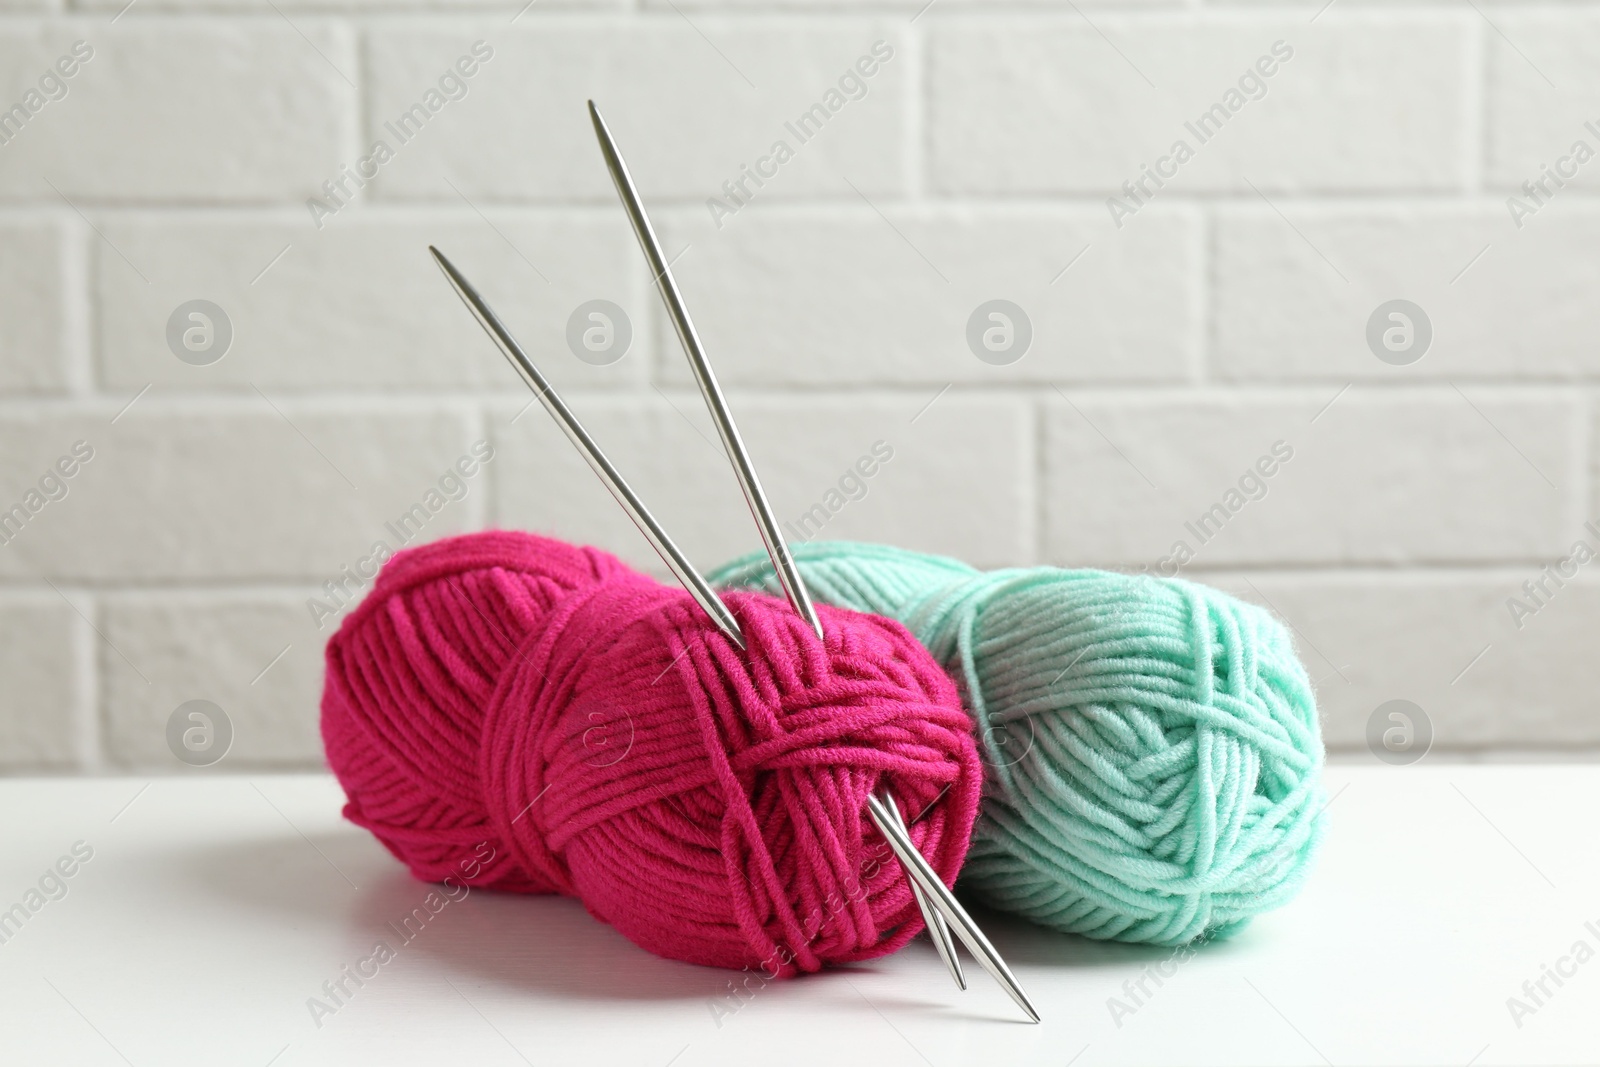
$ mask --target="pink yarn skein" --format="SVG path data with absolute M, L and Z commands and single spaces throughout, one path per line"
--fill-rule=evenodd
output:
M 933 805 L 910 829 L 913 841 L 949 885 L 967 852 L 979 801 L 981 768 L 970 721 L 949 678 L 900 624 L 875 616 L 819 606 L 828 638 L 820 641 L 784 602 L 756 593 L 725 594 L 744 631 L 748 653 L 731 646 L 688 595 L 633 571 L 603 551 L 521 533 L 498 531 L 448 539 L 398 553 L 328 644 L 321 720 L 327 758 L 349 797 L 345 816 L 374 833 L 421 880 L 461 879 L 485 841 L 496 857 L 466 882 L 505 891 L 571 894 L 637 944 L 665 957 L 785 976 L 893 952 L 922 927 L 908 884 L 866 815 L 866 798 L 888 783 L 910 817 Z

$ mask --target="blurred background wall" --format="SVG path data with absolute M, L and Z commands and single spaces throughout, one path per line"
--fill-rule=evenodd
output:
M 480 286 L 702 568 L 760 546 L 604 171 L 582 102 L 597 99 L 628 158 L 790 536 L 880 540 L 994 566 L 1041 563 L 1183 574 L 1267 605 L 1290 622 L 1318 688 L 1332 747 L 1366 759 L 1368 721 L 1389 700 L 1413 701 L 1441 754 L 1583 753 L 1598 744 L 1600 582 L 1577 542 L 1599 549 L 1595 420 L 1600 222 L 1600 5 L 1585 3 L 878 3 L 654 2 L 587 4 L 266 0 L 0 0 L 0 270 L 0 628 L 0 764 L 9 772 L 185 771 L 169 749 L 168 722 L 191 699 L 223 709 L 235 736 L 220 769 L 319 766 L 320 648 L 384 547 L 498 525 L 600 544 L 659 572 L 649 550 L 472 322 L 424 252 L 435 242 Z

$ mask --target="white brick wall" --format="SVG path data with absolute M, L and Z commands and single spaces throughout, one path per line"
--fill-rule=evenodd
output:
M 997 566 L 1032 562 L 1161 570 L 1187 542 L 1186 573 L 1272 607 L 1290 622 L 1318 684 L 1333 746 L 1361 753 L 1368 715 L 1394 697 L 1425 707 L 1443 751 L 1600 749 L 1593 638 L 1600 621 L 1600 570 L 1587 567 L 1518 628 L 1505 603 L 1599 519 L 1600 160 L 1567 163 L 1578 139 L 1600 152 L 1600 3 L 1108 0 L 1071 5 L 892 0 L 856 7 L 820 0 L 608 0 L 533 4 L 428 0 L 0 0 L 0 107 L 39 105 L 0 145 L 0 510 L 22 500 L 80 440 L 95 451 L 0 552 L 0 772 L 140 770 L 192 773 L 167 751 L 167 718 L 192 698 L 223 706 L 237 735 L 220 769 L 317 765 L 321 645 L 333 626 L 308 608 L 480 439 L 497 451 L 420 533 L 425 538 L 502 523 L 603 545 L 659 573 L 649 550 L 458 305 L 423 250 L 438 243 L 485 292 L 694 558 L 707 567 L 759 544 L 601 165 L 581 102 L 599 100 L 643 189 L 781 517 L 796 520 L 879 440 L 895 455 L 821 535 L 887 541 Z M 623 306 L 634 336 L 621 361 L 594 367 L 566 349 L 567 317 L 592 298 Z M 1434 336 L 1425 358 L 1404 367 L 1379 360 L 1365 340 L 1373 309 L 1400 297 L 1424 308 Z M 1022 306 L 1034 332 L 1027 355 L 1006 367 L 979 360 L 965 338 L 974 308 L 996 298 Z M 195 366 L 168 348 L 168 316 L 197 297 L 224 308 L 234 337 L 221 361 Z M 1203 543 L 1190 529 L 1281 441 L 1294 453 Z M 882 41 L 863 90 L 802 144 L 789 127 Z M 741 206 L 717 219 L 706 205 L 783 139 L 796 150 Z M 394 150 L 363 190 L 335 200 L 324 191 L 368 155 L 374 137 Z M 389 126 L 433 90 L 442 105 L 402 144 Z M 1238 106 L 1203 141 L 1189 128 L 1233 90 Z M 1126 195 L 1183 138 L 1194 154 Z M 1518 188 L 1547 166 L 1570 175 L 1532 197 Z

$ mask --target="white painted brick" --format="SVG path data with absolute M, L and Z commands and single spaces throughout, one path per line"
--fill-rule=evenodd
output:
M 106 750 L 111 763 L 169 773 L 191 773 L 166 746 L 167 720 L 180 705 L 193 699 L 207 699 L 222 708 L 233 728 L 233 746 L 214 766 L 221 770 L 242 765 L 284 764 L 321 765 L 322 759 L 318 725 L 322 675 L 322 650 L 330 630 L 319 633 L 309 620 L 304 597 L 288 593 L 226 594 L 221 597 L 205 594 L 137 594 L 107 598 L 103 613 L 105 636 L 113 647 L 102 645 L 99 657 L 106 688 Z
M 308 578 L 320 582 L 384 535 L 384 524 L 417 503 L 478 435 L 460 415 L 420 408 L 376 412 L 347 408 L 309 408 L 273 399 L 292 425 L 260 396 L 228 404 L 175 409 L 147 396 L 111 426 L 112 408 L 81 414 L 0 417 L 0 451 L 8 460 L 0 481 L 0 506 L 10 508 L 76 439 L 94 447 L 94 458 L 74 474 L 66 497 L 44 505 L 0 553 L 0 576 L 31 578 L 36 575 L 114 582 L 205 579 Z M 478 472 L 461 502 L 447 504 L 424 526 L 429 539 L 467 527 L 486 493 L 484 473 Z
M 38 597 L 11 595 L 0 597 L 0 690 L 0 766 L 15 768 L 64 767 L 76 761 L 78 725 L 75 718 L 79 689 L 74 667 L 74 612 L 68 604 L 51 593 Z
M 263 389 L 489 387 L 520 397 L 525 387 L 449 286 L 426 249 L 436 243 L 476 285 L 558 387 L 617 387 L 641 383 L 648 367 L 648 301 L 656 299 L 631 234 L 620 216 L 569 218 L 497 212 L 494 228 L 472 213 L 421 217 L 355 208 L 314 230 L 306 216 L 269 224 L 231 218 L 195 221 L 167 216 L 105 223 L 105 234 L 154 281 L 147 286 L 104 246 L 96 259 L 101 310 L 99 349 L 104 378 L 116 390 L 136 390 L 148 382 L 183 388 L 260 385 Z M 623 359 L 603 367 L 582 363 L 565 344 L 566 321 L 581 303 L 608 298 L 631 314 L 635 338 Z M 231 319 L 235 341 L 221 362 L 195 367 L 175 357 L 165 337 L 168 318 L 181 303 L 201 297 L 219 304 Z
M 1600 210 L 1570 199 L 1555 203 L 1519 231 L 1502 208 L 1427 206 L 1399 209 L 1322 209 L 1286 206 L 1293 226 L 1266 207 L 1220 211 L 1215 228 L 1215 370 L 1222 378 L 1397 382 L 1419 378 L 1443 380 L 1474 376 L 1544 380 L 1600 373 L 1600 349 L 1591 342 L 1600 326 L 1600 311 L 1590 296 L 1600 284 L 1600 266 L 1590 252 L 1600 240 Z M 1366 341 L 1367 322 L 1380 305 L 1398 297 L 1420 305 L 1432 323 L 1433 342 L 1418 363 L 1396 367 L 1378 359 Z
M 1600 745 L 1600 718 L 1594 714 L 1593 695 L 1600 682 L 1600 662 L 1593 654 L 1593 636 L 1600 623 L 1600 590 L 1589 565 L 1562 589 L 1549 582 L 1554 595 L 1518 629 L 1506 604 L 1510 597 L 1524 598 L 1521 583 L 1539 578 L 1539 566 L 1475 573 L 1375 573 L 1299 575 L 1218 576 L 1213 583 L 1279 612 L 1292 625 L 1301 655 L 1318 687 L 1318 699 L 1330 747 L 1364 753 L 1366 722 L 1378 706 L 1392 699 L 1407 699 L 1422 707 L 1432 724 L 1436 752 L 1494 748 L 1524 750 Z M 1563 555 L 1581 537 L 1594 549 L 1600 540 L 1579 525 L 1562 532 Z
M 866 481 L 867 495 L 838 509 L 822 529 L 822 538 L 880 541 L 996 565 L 1032 555 L 1027 482 L 1031 435 L 1025 410 L 1015 401 L 945 394 L 920 414 L 928 399 L 766 401 L 732 395 L 730 402 L 779 520 L 796 524 L 879 439 L 893 449 L 893 457 Z M 760 546 L 759 536 L 697 392 L 674 391 L 646 402 L 588 400 L 574 405 L 583 421 L 670 534 L 703 571 Z M 647 543 L 543 412 L 530 411 L 514 425 L 496 417 L 497 519 L 501 524 L 604 547 L 657 574 L 665 572 Z
M 1265 398 L 1056 400 L 1047 405 L 1044 469 L 1045 551 L 1051 562 L 1074 566 L 1107 564 L 1158 569 L 1180 540 L 1195 552 L 1191 568 L 1232 564 L 1405 563 L 1533 558 L 1555 552 L 1576 524 L 1583 475 L 1582 410 L 1568 399 L 1498 396 L 1479 390 L 1393 395 L 1357 385 L 1317 415 L 1336 394 L 1306 400 Z M 1225 495 L 1281 439 L 1295 454 L 1266 481 L 1267 496 L 1237 508 Z M 1235 512 L 1220 531 L 1202 527 L 1203 539 L 1185 526 L 1220 502 Z
M 704 213 L 676 214 L 664 225 L 670 247 L 689 247 L 674 268 L 722 378 L 754 384 L 827 386 L 862 383 L 993 384 L 1026 381 L 1182 380 L 1190 375 L 1198 354 L 1201 251 L 1198 222 L 1188 210 L 1156 210 L 1122 235 L 1108 236 L 1096 209 L 994 209 L 877 210 L 859 203 L 826 211 L 747 208 L 715 230 Z M 967 339 L 968 320 L 982 303 L 999 298 L 1018 304 L 1032 323 L 1032 344 L 1020 361 L 1000 367 L 977 359 Z M 667 378 L 689 385 L 687 365 L 663 321 L 662 357 Z
M 57 391 L 68 385 L 68 291 L 76 280 L 69 273 L 68 235 L 64 227 L 54 222 L 11 220 L 0 222 L 0 239 L 8 253 L 0 262 L 0 388 L 9 392 Z
M 353 42 L 342 28 L 305 21 L 298 31 L 271 13 L 240 22 L 126 19 L 111 27 L 102 19 L 38 29 L 0 27 L 0 102 L 15 102 L 80 38 L 95 51 L 67 83 L 68 95 L 43 107 L 4 148 L 7 166 L 0 168 L 0 195 L 59 202 L 50 184 L 71 199 L 226 202 L 281 198 L 297 201 L 311 194 L 353 143 L 354 90 L 344 77 L 354 77 Z
M 1217 190 L 1250 192 L 1249 182 L 1264 190 L 1435 189 L 1458 187 L 1463 180 L 1465 34 L 1458 20 L 1430 15 L 1396 17 L 1326 13 L 1311 27 L 1298 7 L 1292 13 L 1097 20 L 1092 27 L 1079 17 L 952 19 L 929 28 L 930 162 L 937 188 L 952 192 L 1085 192 L 1108 195 L 1184 138 L 1196 153 L 1160 195 Z M 1202 143 L 1183 127 L 1215 103 L 1281 38 L 1295 53 L 1267 82 L 1267 95 L 1240 108 L 1216 136 Z
M 376 179 L 382 196 L 515 200 L 574 198 L 616 204 L 584 102 L 591 96 L 602 109 L 647 203 L 680 196 L 700 205 L 782 139 L 796 152 L 758 194 L 763 200 L 825 193 L 853 197 L 847 180 L 868 193 L 903 189 L 908 65 L 894 57 L 865 83 L 866 96 L 847 102 L 804 144 L 783 126 L 819 101 L 877 40 L 903 49 L 906 24 L 845 20 L 823 23 L 754 24 L 706 16 L 691 23 L 671 12 L 651 17 L 607 23 L 545 25 L 532 18 L 511 28 L 441 35 L 436 28 L 374 31 L 367 40 L 367 66 L 371 77 L 369 138 L 383 138 L 397 153 Z M 420 100 L 476 38 L 487 39 L 495 53 L 470 81 L 468 94 L 429 117 L 422 133 L 404 144 L 383 126 Z
M 1511 193 L 1525 181 L 1541 177 L 1544 165 L 1552 167 L 1581 139 L 1592 152 L 1600 152 L 1600 136 L 1585 128 L 1586 121 L 1600 126 L 1600 17 L 1594 11 L 1567 10 L 1536 13 L 1507 12 L 1494 17 L 1503 34 L 1489 33 L 1485 44 L 1487 73 L 1487 180 Z M 1600 185 L 1600 164 L 1592 161 L 1579 168 L 1572 185 L 1593 189 Z M 1552 211 L 1560 210 L 1560 200 L 1572 198 L 1570 189 L 1556 192 Z

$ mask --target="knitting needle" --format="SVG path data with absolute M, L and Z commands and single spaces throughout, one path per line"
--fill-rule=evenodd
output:
M 696 331 L 628 168 L 597 106 L 590 99 L 588 107 L 605 162 L 666 305 L 703 396 L 717 425 L 725 448 L 746 497 L 779 581 L 798 614 L 822 637 L 823 628 L 740 435 L 730 409 Z M 913 881 L 916 899 L 935 945 L 958 987 L 964 990 L 966 985 L 948 928 L 937 910 L 931 907 Z
M 467 307 L 532 390 L 687 591 L 706 612 L 726 637 L 742 651 L 746 646 L 738 623 L 714 590 L 696 570 L 640 500 L 476 289 L 435 246 L 428 249 Z
M 908 875 L 918 882 L 977 960 L 1002 986 L 1036 1024 L 1040 1017 L 1003 960 L 977 926 L 961 907 L 888 810 L 893 802 L 886 797 L 868 796 L 868 811 L 879 831 L 905 867 Z
M 948 925 L 935 907 L 930 902 L 917 881 L 908 877 L 908 881 L 919 909 L 922 913 L 932 941 L 951 976 L 961 990 L 965 990 L 967 986 Z M 886 808 L 902 832 L 909 833 L 904 820 L 887 789 L 885 789 Z
M 629 172 L 596 105 L 590 100 L 587 107 L 607 166 L 716 425 L 784 591 L 797 612 L 821 638 L 823 629 L 734 421 L 718 381 L 705 356 L 702 344 Z
M 820 639 L 824 630 L 782 533 L 713 370 L 624 160 L 593 100 L 587 106 L 609 172 L 655 280 L 740 483 L 782 587 L 798 614 L 810 625 Z M 962 990 L 967 987 L 942 918 L 917 890 L 916 899 L 932 938 L 954 981 Z

